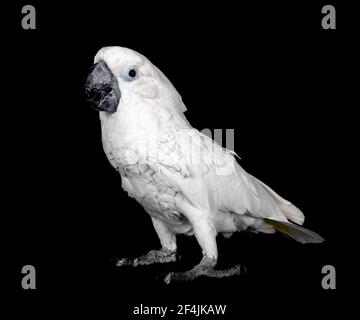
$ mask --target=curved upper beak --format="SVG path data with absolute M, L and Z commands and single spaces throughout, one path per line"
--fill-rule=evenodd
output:
M 116 77 L 112 73 L 108 66 L 103 60 L 98 63 L 96 63 L 91 67 L 90 72 L 87 78 L 85 86 L 86 98 L 90 105 L 94 108 L 101 111 L 114 112 L 117 110 L 120 100 L 121 94 Z

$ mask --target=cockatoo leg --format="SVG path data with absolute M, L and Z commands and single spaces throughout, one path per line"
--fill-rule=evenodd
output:
M 124 266 L 129 265 L 135 267 L 139 265 L 147 265 L 155 263 L 163 263 L 172 262 L 176 261 L 177 257 L 176 251 L 177 249 L 176 240 L 176 236 L 163 221 L 159 220 L 161 219 L 152 218 L 153 225 L 157 233 L 161 243 L 163 249 L 157 250 L 152 250 L 146 254 L 137 258 L 123 258 L 117 261 L 116 266 Z
M 222 278 L 240 274 L 240 265 L 230 269 L 222 270 L 215 270 L 214 267 L 216 266 L 218 258 L 218 253 L 216 239 L 217 231 L 206 215 L 201 215 L 199 214 L 197 219 L 193 219 L 190 217 L 196 238 L 203 251 L 203 257 L 200 263 L 190 270 L 185 272 L 172 272 L 166 275 L 164 279 L 165 283 L 169 284 L 172 281 L 190 281 L 200 276 L 206 276 L 216 278 Z

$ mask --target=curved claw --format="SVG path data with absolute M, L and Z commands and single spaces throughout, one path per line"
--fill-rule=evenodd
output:
M 170 284 L 170 283 L 172 279 L 172 277 L 174 273 L 172 272 L 169 273 L 165 275 L 167 276 L 164 277 L 164 281 L 166 284 Z

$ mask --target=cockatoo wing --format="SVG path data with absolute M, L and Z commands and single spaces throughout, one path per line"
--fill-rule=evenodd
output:
M 175 189 L 182 192 L 192 204 L 215 212 L 219 211 L 232 212 L 241 215 L 246 214 L 256 218 L 267 218 L 287 222 L 288 218 L 298 223 L 303 221 L 303 214 L 289 202 L 283 199 L 259 180 L 249 174 L 236 162 L 234 153 L 223 148 L 210 138 L 196 130 L 192 129 L 181 129 L 171 132 L 159 139 L 153 154 L 148 157 L 149 163 L 161 179 Z

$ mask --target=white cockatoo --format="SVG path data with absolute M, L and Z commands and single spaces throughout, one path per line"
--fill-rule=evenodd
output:
M 202 261 L 191 270 L 180 273 L 172 272 L 166 275 L 165 282 L 193 279 L 198 276 L 222 277 L 238 274 L 240 270 L 239 266 L 225 270 L 214 270 L 218 259 L 216 237 L 218 233 L 228 236 L 235 232 L 248 229 L 257 232 L 271 233 L 279 231 L 302 243 L 319 243 L 324 240 L 320 235 L 299 226 L 304 223 L 304 215 L 297 207 L 281 197 L 266 185 L 245 171 L 236 161 L 234 152 L 225 149 L 208 137 L 192 127 L 184 116 L 186 108 L 179 94 L 165 75 L 144 56 L 130 49 L 122 47 L 104 47 L 96 54 L 94 64 L 86 82 L 86 92 L 89 103 L 100 112 L 103 148 L 110 163 L 121 175 L 123 189 L 140 203 L 150 216 L 161 243 L 162 248 L 135 259 L 125 258 L 118 261 L 118 265 L 139 265 L 160 262 L 168 262 L 176 260 L 176 234 L 195 235 L 203 253 Z

